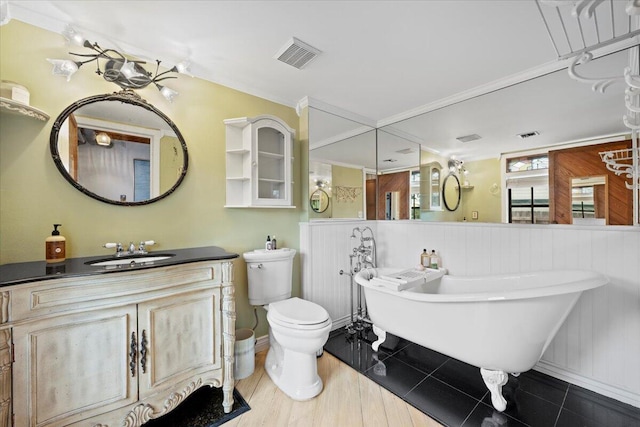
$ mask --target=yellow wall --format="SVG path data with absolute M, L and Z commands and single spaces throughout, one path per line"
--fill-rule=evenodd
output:
M 461 205 L 463 214 L 467 221 L 474 222 L 484 222 L 501 223 L 501 195 L 499 191 L 492 190 L 492 185 L 496 184 L 498 190 L 501 186 L 500 162 L 499 159 L 486 159 L 484 160 L 465 162 L 464 166 L 469 172 L 466 178 L 474 189 L 469 189 L 463 190 Z M 478 220 L 473 220 L 472 215 L 473 211 L 478 211 Z
M 45 123 L 22 116 L 0 113 L 0 264 L 40 260 L 44 259 L 44 239 L 50 234 L 53 223 L 62 223 L 61 232 L 67 239 L 67 253 L 69 257 L 109 254 L 111 250 L 100 247 L 106 242 L 124 242 L 152 239 L 158 241 L 153 250 L 216 245 L 238 254 L 263 246 L 267 235 L 277 234 L 280 246 L 299 248 L 300 182 L 308 182 L 300 179 L 300 146 L 294 142 L 294 203 L 299 209 L 225 209 L 225 133 L 223 119 L 264 114 L 277 115 L 295 129 L 299 129 L 299 121 L 294 109 L 196 78 L 184 76 L 166 83 L 180 94 L 172 104 L 165 100 L 153 86 L 137 92 L 172 119 L 185 137 L 189 154 L 189 166 L 187 175 L 181 186 L 167 198 L 147 206 L 125 207 L 106 204 L 88 197 L 73 188 L 59 173 L 49 154 L 49 134 L 56 117 L 71 103 L 87 96 L 118 91 L 119 87 L 96 76 L 94 63 L 85 65 L 67 83 L 63 77 L 52 75 L 47 58 L 69 58 L 68 50 L 82 52 L 83 48 L 69 48 L 61 35 L 13 20 L 0 28 L 0 78 L 24 84 L 31 92 L 31 105 L 48 113 L 52 118 Z M 240 257 L 235 268 L 238 327 L 253 326 L 253 313 L 247 299 L 245 262 Z M 300 268 L 297 260 L 294 269 L 294 295 L 300 294 Z M 268 333 L 263 309 L 258 309 L 261 316 L 258 336 Z
M 332 195 L 331 199 L 332 209 L 332 218 L 359 218 L 359 214 L 364 215 L 363 200 L 364 202 L 363 187 L 363 173 L 361 169 L 345 167 L 334 165 L 332 167 Z M 353 201 L 349 200 L 338 200 L 338 191 L 337 187 L 348 187 L 350 191 L 357 188 L 358 193 L 355 197 Z
M 432 162 L 437 162 L 442 166 L 440 179 L 441 201 L 441 210 L 428 210 L 428 205 L 421 206 L 420 218 L 425 221 L 440 221 L 444 222 L 461 221 L 463 218 L 462 210 L 459 208 L 453 212 L 446 209 L 442 196 L 442 188 L 445 179 L 449 173 L 447 166 L 448 159 L 444 157 L 425 151 L 421 151 L 421 166 L 432 164 Z M 421 193 L 429 196 L 429 172 L 426 167 L 421 167 Z

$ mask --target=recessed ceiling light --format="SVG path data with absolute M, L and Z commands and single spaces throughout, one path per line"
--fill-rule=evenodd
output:
M 457 137 L 456 139 L 463 143 L 470 142 L 472 141 L 481 139 L 482 137 L 476 134 L 472 134 L 470 135 L 463 136 L 461 137 Z

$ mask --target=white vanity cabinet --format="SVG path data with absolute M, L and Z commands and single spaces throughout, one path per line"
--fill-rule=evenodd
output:
M 292 144 L 295 131 L 280 119 L 274 116 L 263 115 L 253 118 L 245 117 L 225 120 L 226 134 L 226 207 L 292 207 L 292 162 Z
M 15 426 L 139 426 L 172 410 L 194 391 L 203 386 L 223 387 L 225 411 L 230 411 L 232 403 L 233 379 L 233 351 L 235 328 L 235 305 L 233 297 L 232 261 L 226 260 L 199 262 L 135 271 L 34 282 L 21 285 L 10 291 L 11 315 L 9 321 L 13 326 L 13 422 Z

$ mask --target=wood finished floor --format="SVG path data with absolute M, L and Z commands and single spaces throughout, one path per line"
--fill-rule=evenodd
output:
M 351 427 L 387 426 L 442 427 L 441 425 L 401 399 L 326 352 L 318 360 L 318 372 L 324 383 L 324 388 L 320 395 L 310 401 L 300 402 L 290 399 L 274 385 L 264 370 L 266 350 L 256 354 L 256 365 L 254 373 L 250 377 L 236 382 L 236 388 L 250 405 L 251 410 L 224 424 L 224 427 L 286 426 Z

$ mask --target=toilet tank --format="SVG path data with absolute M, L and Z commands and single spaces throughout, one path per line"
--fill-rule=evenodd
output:
M 243 255 L 247 265 L 248 287 L 249 305 L 258 306 L 265 305 L 270 303 L 287 299 L 291 297 L 292 285 L 292 274 L 293 260 L 296 250 L 288 248 L 273 250 L 268 250 L 260 249 L 245 253 Z

